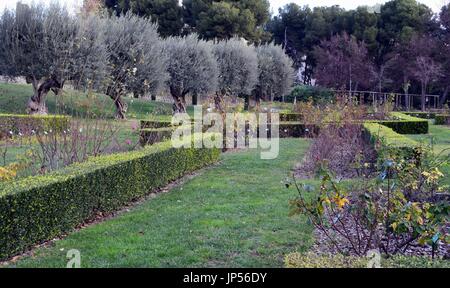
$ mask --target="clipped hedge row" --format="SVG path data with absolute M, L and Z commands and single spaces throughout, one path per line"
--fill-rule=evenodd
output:
M 173 131 L 177 128 L 175 127 L 168 127 L 166 128 L 153 128 L 141 129 L 140 136 L 140 142 L 141 146 L 152 145 L 159 142 L 162 142 L 171 138 Z
M 115 154 L 93 158 L 85 162 L 72 165 L 50 174 L 26 178 L 17 181 L 0 183 L 0 259 L 5 259 L 22 252 L 34 245 L 58 236 L 71 230 L 99 212 L 111 212 L 157 188 L 162 187 L 188 173 L 218 161 L 220 153 L 220 149 L 176 149 L 171 147 L 171 142 L 167 141 L 132 152 Z M 211 133 L 203 137 L 212 137 Z
M 152 120 L 142 120 L 140 121 L 141 125 L 141 129 L 149 129 L 168 128 L 178 126 L 180 124 L 172 123 L 171 120 L 164 120 L 154 119 Z M 194 119 L 191 119 L 192 123 L 194 122 Z
M 317 135 L 319 128 L 315 125 L 307 124 L 299 122 L 280 122 L 279 127 L 279 137 L 282 138 L 295 138 L 310 137 L 313 135 Z
M 282 122 L 299 122 L 303 120 L 303 118 L 302 114 L 298 113 L 289 112 L 284 112 L 279 114 L 279 121 Z
M 376 146 L 381 145 L 385 147 L 389 153 L 401 154 L 408 158 L 417 158 L 421 155 L 417 155 L 417 148 L 421 146 L 418 142 L 411 139 L 396 132 L 392 129 L 383 125 L 376 123 L 363 123 L 364 135 L 368 141 Z
M 33 131 L 37 132 L 42 131 L 48 131 L 52 130 L 58 133 L 68 129 L 70 126 L 71 117 L 62 115 L 31 115 L 9 114 L 0 114 L 0 139 L 4 139 L 11 136 L 11 134 L 15 135 L 20 134 L 27 136 L 33 135 Z
M 435 125 L 450 125 L 450 115 L 438 114 L 435 118 Z
M 141 125 L 141 129 L 152 129 L 165 128 L 169 128 L 174 126 L 171 122 L 170 120 L 166 121 L 162 120 L 142 120 L 140 121 Z
M 414 117 L 424 119 L 435 119 L 437 113 L 433 112 L 400 112 L 403 114 Z
M 398 112 L 391 112 L 391 116 L 395 118 L 394 120 L 386 120 L 364 121 L 367 123 L 377 123 L 392 129 L 397 133 L 402 134 L 428 134 L 429 130 L 429 123 L 427 120 L 414 117 Z

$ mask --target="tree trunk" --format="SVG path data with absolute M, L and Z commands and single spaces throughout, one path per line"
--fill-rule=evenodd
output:
M 440 100 L 439 105 L 440 108 L 443 108 L 447 101 L 448 94 L 450 86 L 447 86 L 445 89 L 443 94 Z
M 181 113 L 186 113 L 186 105 L 185 107 L 183 96 L 179 96 L 173 95 L 172 96 L 174 100 L 173 108 L 173 112 L 174 114 Z
M 244 98 L 245 99 L 244 108 L 245 111 L 249 111 L 250 105 L 250 97 L 249 95 L 245 95 Z
M 426 95 L 425 97 L 426 93 L 425 94 L 426 90 L 426 84 L 424 83 L 422 83 L 422 89 L 421 93 L 422 91 L 421 98 L 421 109 L 424 113 L 426 110 Z
M 221 111 L 219 112 L 224 112 L 223 110 L 222 99 L 221 95 L 218 93 L 216 93 L 214 97 L 214 101 L 216 110 Z
M 197 93 L 193 93 L 192 96 L 192 105 L 194 105 L 194 106 L 198 104 L 198 97 Z
M 186 113 L 186 106 L 185 95 L 188 93 L 185 93 L 173 87 L 170 87 L 170 92 L 174 100 L 174 103 L 172 107 L 173 108 L 173 112 L 174 114 L 181 113 Z
M 126 119 L 126 115 L 125 114 L 127 110 L 127 105 L 122 99 L 120 95 L 115 96 L 117 97 L 111 97 L 114 101 L 114 103 L 116 107 L 116 113 L 115 118 L 118 119 Z
M 30 99 L 27 106 L 28 106 L 27 111 L 28 109 L 29 114 L 37 114 L 46 115 L 48 112 L 47 108 L 45 104 L 45 100 L 47 95 L 51 89 L 57 97 L 61 89 L 63 88 L 64 82 L 56 80 L 55 78 L 49 78 L 51 79 L 46 79 L 40 86 L 37 80 L 32 81 L 34 93 Z

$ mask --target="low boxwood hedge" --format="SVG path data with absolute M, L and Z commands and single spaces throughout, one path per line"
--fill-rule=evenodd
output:
M 403 114 L 414 117 L 418 118 L 427 119 L 435 119 L 437 113 L 433 112 L 402 112 L 402 114 Z
M 279 114 L 279 121 L 282 122 L 299 122 L 303 120 L 303 118 L 302 114 L 298 113 L 289 112 L 283 112 Z
M 70 128 L 71 117 L 62 115 L 31 115 L 9 114 L 0 114 L 0 140 L 11 136 L 21 134 L 25 136 L 29 136 L 33 134 L 33 132 L 52 131 L 59 133 Z
M 165 121 L 166 120 L 141 120 L 141 129 L 152 129 L 165 128 L 169 128 L 175 126 L 169 120 Z
M 171 138 L 172 134 L 176 128 L 177 127 L 168 127 L 164 128 L 153 128 L 141 129 L 140 136 L 140 142 L 141 146 L 150 145 L 152 145 L 159 142 L 162 142 Z
M 404 155 L 404 157 L 411 158 L 417 158 L 421 156 L 417 155 L 418 151 L 418 147 L 421 147 L 420 143 L 398 133 L 397 133 L 392 129 L 383 125 L 376 123 L 363 123 L 364 132 L 364 136 L 369 142 L 373 144 L 378 148 L 377 146 L 383 146 L 388 153 L 392 153 Z
M 0 259 L 5 259 L 26 250 L 34 245 L 61 235 L 73 229 L 100 212 L 111 212 L 157 188 L 162 187 L 188 173 L 218 161 L 220 154 L 220 149 L 174 149 L 169 140 L 132 152 L 115 154 L 93 158 L 85 162 L 72 165 L 58 171 L 45 175 L 25 178 L 20 180 L 0 183 Z M 211 137 L 213 134 L 205 134 L 204 137 Z
M 437 116 L 436 114 L 435 121 L 435 125 L 446 125 L 450 124 L 450 115 L 438 114 Z
M 390 120 L 380 120 L 364 121 L 367 123 L 377 123 L 385 126 L 392 129 L 397 133 L 402 134 L 428 134 L 429 130 L 429 123 L 427 120 L 410 116 L 399 112 L 392 112 L 391 115 L 394 119 Z
M 300 122 L 280 122 L 279 127 L 279 137 L 282 138 L 293 138 L 312 137 L 310 136 L 315 135 L 318 133 L 319 129 L 316 125 L 311 124 L 307 124 Z

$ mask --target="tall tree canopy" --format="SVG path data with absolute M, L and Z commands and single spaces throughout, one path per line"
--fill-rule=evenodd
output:
M 309 8 L 308 6 L 301 7 L 295 4 L 289 4 L 279 10 L 279 14 L 272 19 L 268 25 L 268 31 L 272 33 L 275 43 L 282 44 L 286 51 L 294 60 L 297 68 L 302 68 L 304 83 L 309 84 L 313 78 L 312 72 L 317 60 L 312 52 L 314 47 L 318 45 L 322 40 L 326 40 L 337 34 L 346 33 L 365 43 L 368 50 L 368 56 L 380 69 L 388 54 L 392 52 L 397 43 L 407 43 L 414 34 L 435 33 L 439 27 L 430 8 L 413 0 L 392 0 L 380 6 L 374 7 L 361 6 L 353 10 L 344 10 L 338 6 Z
M 415 0 L 393 0 L 395 1 L 390 1 L 381 6 L 379 21 L 379 33 L 378 38 L 384 50 L 383 53 L 389 53 L 397 43 L 407 43 L 414 34 L 420 34 L 430 32 L 437 27 L 437 23 L 433 21 L 433 13 L 431 9 L 424 4 L 419 3 Z
M 270 17 L 269 4 L 268 0 L 225 0 L 221 1 L 207 0 L 183 0 L 184 16 L 184 21 L 188 26 L 190 31 L 197 32 L 203 39 L 228 39 L 234 36 L 242 37 L 249 41 L 254 42 L 264 41 L 269 39 L 270 35 L 264 30 L 264 26 Z
M 105 6 L 112 11 L 118 16 L 129 11 L 139 16 L 149 16 L 153 21 L 158 23 L 158 31 L 162 37 L 173 36 L 177 36 L 181 34 L 184 25 L 183 20 L 183 10 L 178 0 L 105 0 Z

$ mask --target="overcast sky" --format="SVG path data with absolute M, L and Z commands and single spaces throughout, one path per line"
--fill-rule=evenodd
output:
M 302 6 L 305 5 L 309 5 L 310 7 L 319 6 L 324 6 L 339 5 L 344 8 L 349 9 L 356 8 L 357 6 L 366 5 L 372 6 L 378 3 L 383 3 L 387 0 L 269 0 L 271 4 L 271 8 L 273 12 L 277 13 L 278 9 L 286 4 L 293 2 L 298 4 Z M 449 2 L 449 0 L 419 0 L 419 2 L 423 3 L 430 7 L 437 13 L 444 4 Z M 38 2 L 42 1 L 48 3 L 54 1 L 58 1 L 66 4 L 68 8 L 73 8 L 82 3 L 82 0 L 35 0 L 34 2 Z M 10 8 L 15 7 L 16 0 L 0 0 L 0 10 L 3 10 L 4 7 L 8 7 Z M 34 0 L 20 0 L 24 3 L 30 3 Z

